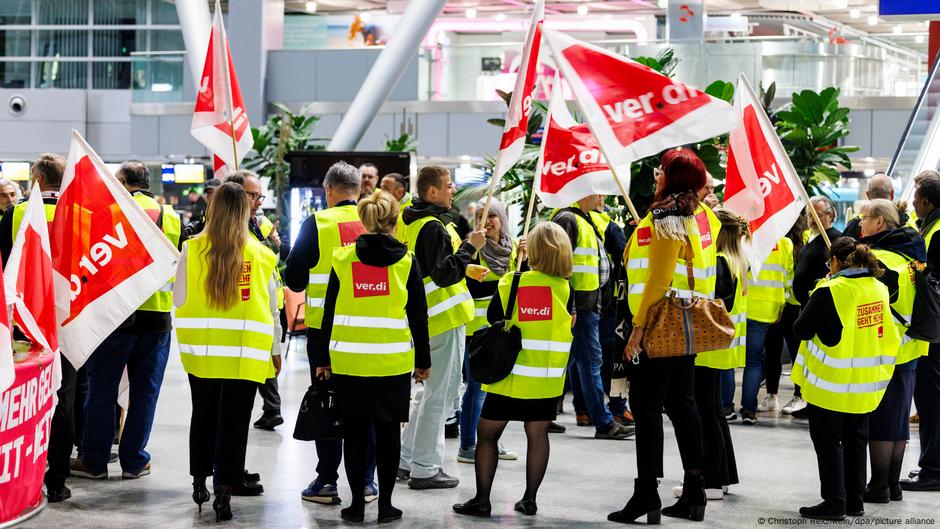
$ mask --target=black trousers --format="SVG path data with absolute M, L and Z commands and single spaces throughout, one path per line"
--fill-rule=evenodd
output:
M 827 410 L 809 403 L 807 407 L 810 433 L 817 456 L 822 498 L 836 511 L 855 511 L 863 509 L 863 495 L 866 484 L 868 431 L 868 414 L 852 414 Z
M 920 418 L 919 429 L 919 435 L 921 446 L 921 452 L 919 460 L 919 467 L 924 478 L 940 478 L 940 345 L 931 344 L 929 355 L 918 358 L 914 395 L 914 401 Z
M 384 509 L 391 505 L 391 498 L 397 476 L 401 446 L 400 440 L 401 430 L 400 423 L 388 421 L 373 422 L 369 421 L 344 421 L 344 436 L 343 447 L 345 468 L 353 499 L 353 505 L 359 506 L 364 504 L 364 492 L 370 453 L 370 445 L 373 428 L 375 433 L 375 457 L 380 496 L 380 507 Z
M 769 328 L 765 341 L 765 348 L 766 352 L 764 365 L 767 393 L 775 395 L 779 393 L 779 386 L 783 363 L 782 356 L 785 342 L 791 362 L 795 360 L 800 345 L 800 341 L 793 332 L 793 324 L 799 315 L 800 307 L 796 305 L 786 304 L 780 320 Z M 802 395 L 799 386 L 795 386 L 794 397 Z
M 703 449 L 708 456 L 705 462 L 703 478 L 705 488 L 717 489 L 723 486 L 739 483 L 733 445 L 729 428 L 723 410 L 721 399 L 720 376 L 722 370 L 696 366 L 694 380 L 695 403 L 702 423 Z
M 77 379 L 77 372 L 70 362 L 62 354 L 61 359 L 61 368 L 62 376 L 61 385 L 57 392 L 58 402 L 51 420 L 47 461 L 48 467 L 45 474 L 44 481 L 49 487 L 62 487 L 70 474 L 70 460 L 73 448 L 75 436 L 75 402 Z
M 218 484 L 222 486 L 232 486 L 240 481 L 244 470 L 249 427 L 255 395 L 259 384 L 248 380 L 202 378 L 189 374 L 192 402 L 192 412 L 189 441 L 190 453 L 190 474 L 200 479 L 213 475 L 213 462 L 218 445 Z
M 653 359 L 649 359 L 644 353 L 639 364 L 628 371 L 630 379 L 630 405 L 634 416 L 636 429 L 636 443 L 637 477 L 643 479 L 655 479 L 663 476 L 663 447 L 664 439 L 662 413 L 665 405 L 670 419 L 673 423 L 683 466 L 686 471 L 702 471 L 704 467 L 703 454 L 702 425 L 694 398 L 694 356 Z

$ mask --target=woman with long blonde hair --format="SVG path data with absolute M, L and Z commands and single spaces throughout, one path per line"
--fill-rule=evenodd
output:
M 280 370 L 279 342 L 273 338 L 280 335 L 276 291 L 279 285 L 276 273 L 277 257 L 248 234 L 249 204 L 244 190 L 237 184 L 226 182 L 215 191 L 207 213 L 207 223 L 204 232 L 184 243 L 177 269 L 173 298 L 177 308 L 175 324 L 183 366 L 189 377 L 192 401 L 192 414 L 190 426 L 190 473 L 193 477 L 193 499 L 200 508 L 210 498 L 204 482 L 213 472 L 213 463 L 218 449 L 218 484 L 213 505 L 217 521 L 233 518 L 230 502 L 233 486 L 242 479 L 251 413 L 257 387 Z

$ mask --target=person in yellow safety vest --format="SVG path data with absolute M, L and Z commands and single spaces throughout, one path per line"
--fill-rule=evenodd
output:
M 869 247 L 846 236 L 833 241 L 829 254 L 829 276 L 815 288 L 794 325 L 794 332 L 803 341 L 790 378 L 801 386 L 809 421 L 810 433 L 817 456 L 823 502 L 814 506 L 799 508 L 801 517 L 813 519 L 840 520 L 848 516 L 864 516 L 863 497 L 865 486 L 869 414 L 877 408 L 891 379 L 900 343 L 900 333 L 892 318 L 889 289 L 877 279 L 884 271 Z
M 88 383 L 84 409 L 85 426 L 81 441 L 82 450 L 79 458 L 71 466 L 72 475 L 94 479 L 106 479 L 115 429 L 114 419 L 121 380 L 126 368 L 129 380 L 129 406 L 124 419 L 119 451 L 123 478 L 137 478 L 150 474 L 150 455 L 146 450 L 170 349 L 172 294 L 173 279 L 166 286 L 158 290 L 96 348 L 84 365 Z M 150 172 L 146 165 L 138 161 L 125 161 L 118 170 L 116 176 L 152 221 L 159 227 L 174 246 L 181 249 L 181 219 L 174 211 L 163 209 L 149 190 Z
M 805 217 L 800 216 L 787 234 L 785 243 L 790 249 L 791 257 L 788 261 L 792 266 L 787 270 L 786 289 L 786 299 L 780 319 L 769 327 L 765 342 L 764 368 L 767 394 L 756 409 L 760 412 L 773 412 L 780 409 L 779 398 L 779 386 L 783 364 L 783 348 L 785 342 L 791 361 L 795 359 L 799 346 L 799 341 L 793 333 L 792 326 L 799 314 L 800 305 L 793 295 L 793 281 L 797 259 L 804 245 L 802 234 L 806 224 Z M 792 410 L 806 405 L 801 399 L 799 386 L 795 386 L 793 398 L 782 408 Z M 732 395 L 734 390 L 733 376 L 727 383 Z M 728 397 L 727 402 L 731 401 L 733 397 Z
M 526 469 L 526 487 L 521 500 L 515 504 L 515 510 L 529 516 L 537 514 L 537 494 L 548 464 L 550 448 L 548 433 L 549 424 L 556 418 L 558 397 L 563 393 L 566 368 L 572 343 L 572 330 L 574 306 L 573 291 L 568 279 L 572 271 L 572 252 L 567 235 L 563 229 L 553 223 L 541 223 L 529 233 L 529 271 L 513 274 L 507 273 L 501 278 L 488 308 L 487 318 L 490 323 L 506 320 L 520 331 L 522 348 L 509 375 L 500 381 L 482 386 L 486 394 L 479 422 L 479 439 L 476 451 L 476 495 L 469 501 L 452 506 L 458 514 L 488 517 L 491 513 L 490 494 L 499 459 L 499 440 L 509 421 L 523 421 L 527 440 Z M 513 306 L 507 306 L 513 296 L 511 290 L 518 279 Z
M 463 369 L 466 387 L 461 400 L 459 421 L 460 443 L 456 461 L 473 464 L 475 460 L 475 452 L 477 425 L 485 396 L 479 383 L 473 379 L 469 365 L 469 344 L 474 333 L 490 326 L 487 320 L 487 309 L 493 296 L 496 292 L 500 278 L 516 270 L 517 258 L 517 247 L 510 234 L 510 228 L 504 205 L 494 198 L 491 202 L 486 222 L 482 222 L 483 203 L 478 204 L 476 216 L 476 225 L 484 224 L 486 243 L 468 268 L 466 281 L 468 289 L 474 300 L 474 318 L 467 326 L 466 348 L 463 363 Z M 515 460 L 518 455 L 500 446 L 500 459 Z M 520 248 L 524 255 L 525 242 L 520 240 Z
M 420 399 L 416 398 L 412 404 L 411 419 L 404 432 L 398 475 L 409 478 L 409 487 L 417 489 L 452 488 L 459 484 L 459 480 L 444 473 L 442 466 L 444 459 L 444 424 L 458 395 L 467 324 L 473 319 L 473 301 L 465 283 L 466 271 L 474 254 L 486 244 L 482 227 L 470 233 L 466 242 L 461 242 L 449 214 L 455 189 L 449 170 L 432 165 L 421 168 L 417 177 L 418 198 L 403 212 L 404 234 L 398 235 L 415 257 L 423 274 L 428 308 L 431 358 L 434 369 L 429 379 L 424 383 Z
M 399 218 L 396 232 L 400 240 L 404 232 L 404 223 L 402 216 L 404 209 L 411 206 L 413 202 L 413 197 L 409 190 L 409 178 L 398 173 L 391 173 L 382 177 L 380 184 L 380 189 L 390 193 L 399 201 Z
M 766 338 L 772 325 L 780 320 L 786 302 L 788 278 L 792 278 L 794 267 L 791 241 L 785 237 L 779 240 L 761 266 L 756 278 L 750 272 L 748 276 L 748 298 L 746 358 L 742 381 L 741 416 L 743 424 L 752 425 L 757 422 L 756 411 L 768 411 L 772 408 L 776 409 L 776 402 L 771 396 L 758 405 L 758 394 L 764 370 Z
M 71 490 L 64 484 L 70 475 L 70 460 L 74 444 L 74 410 L 77 374 L 75 369 L 65 355 L 61 355 L 61 384 L 57 392 L 58 403 L 51 420 L 46 471 L 44 480 L 46 487 L 46 494 L 48 502 L 60 502 L 71 498 Z M 30 167 L 32 192 L 42 193 L 47 222 L 52 222 L 66 163 L 66 159 L 57 154 L 46 153 L 39 156 Z M 17 230 L 14 230 L 14 216 L 21 221 L 25 213 L 26 200 L 9 207 L 0 221 L 0 255 L 5 266 L 10 255 Z
M 902 336 L 894 373 L 881 402 L 869 419 L 869 450 L 872 474 L 864 496 L 865 502 L 884 503 L 900 500 L 902 495 L 899 480 L 905 449 L 910 436 L 910 414 L 915 382 L 915 374 L 918 358 L 928 354 L 929 343 L 909 337 L 905 333 L 910 326 L 916 292 L 912 267 L 925 262 L 927 257 L 924 240 L 917 231 L 901 224 L 900 211 L 895 203 L 885 199 L 875 199 L 860 206 L 860 242 L 869 246 L 885 271 L 879 279 L 888 289 L 891 302 L 891 313 Z
M 633 435 L 633 428 L 615 420 L 613 415 L 607 406 L 601 370 L 603 366 L 603 353 L 600 337 L 600 313 L 612 300 L 612 265 L 603 241 L 604 234 L 595 223 L 590 213 L 603 207 L 604 195 L 590 194 L 568 207 L 556 210 L 549 219 L 560 226 L 567 233 L 573 249 L 573 269 L 571 281 L 575 294 L 575 305 L 579 315 L 573 331 L 576 338 L 569 358 L 570 384 L 577 403 L 582 404 L 587 414 L 577 417 L 579 425 L 594 425 L 596 439 L 622 440 Z
M 720 377 L 725 370 L 744 366 L 747 317 L 751 300 L 750 287 L 746 281 L 749 266 L 743 246 L 745 240 L 750 241 L 751 236 L 748 222 L 731 211 L 717 207 L 714 212 L 721 224 L 716 243 L 718 251 L 717 259 L 715 297 L 723 301 L 735 325 L 735 336 L 729 348 L 699 353 L 695 358 L 694 390 L 697 410 L 702 422 L 703 450 L 710 455 L 706 460 L 703 479 L 707 500 L 721 500 L 724 495 L 724 488 L 739 483 L 733 444 L 722 404 Z M 682 486 L 674 488 L 674 495 L 680 497 Z
M 706 184 L 705 166 L 695 153 L 687 149 L 669 149 L 662 154 L 660 167 L 655 172 L 656 190 L 650 212 L 638 225 L 629 241 L 623 258 L 627 272 L 627 299 L 632 320 L 632 329 L 623 353 L 626 361 L 633 362 L 636 357 L 639 364 L 628 366 L 631 409 L 635 419 L 637 438 L 637 474 L 633 495 L 623 509 L 609 514 L 608 520 L 627 524 L 646 514 L 648 522 L 658 523 L 660 515 L 697 520 L 704 519 L 706 499 L 703 483 L 704 463 L 701 420 L 694 405 L 694 352 L 677 357 L 649 359 L 642 348 L 650 306 L 662 300 L 672 289 L 680 299 L 715 298 L 717 258 L 717 237 L 722 226 L 713 211 L 697 200 L 696 192 Z M 669 402 L 668 413 L 676 429 L 687 433 L 676 435 L 684 469 L 683 490 L 677 503 L 662 510 L 657 489 L 659 476 L 664 476 L 662 415 L 665 402 Z M 687 264 L 691 264 L 692 282 L 688 276 Z M 691 252 L 692 262 L 687 262 Z
M 379 523 L 398 520 L 403 512 L 391 505 L 392 494 L 397 474 L 400 445 L 400 423 L 408 421 L 411 378 L 418 382 L 427 379 L 431 371 L 427 308 L 422 275 L 412 254 L 395 237 L 398 214 L 398 201 L 390 194 L 380 191 L 359 200 L 358 212 L 366 231 L 350 246 L 339 247 L 332 253 L 332 267 L 325 296 L 324 315 L 318 339 L 317 377 L 331 378 L 335 385 L 340 418 L 343 422 L 346 472 L 353 494 L 352 504 L 340 513 L 344 520 L 362 523 L 364 517 L 367 459 L 372 431 L 375 438 L 374 450 L 380 485 L 378 515 Z
M 214 461 L 218 463 L 218 486 L 213 505 L 217 521 L 233 518 L 230 501 L 234 486 L 244 480 L 246 447 L 255 392 L 260 385 L 280 371 L 279 324 L 276 291 L 279 285 L 276 273 L 277 258 L 249 234 L 247 227 L 250 210 L 244 189 L 234 183 L 225 183 L 216 190 L 208 209 L 208 221 L 204 232 L 184 243 L 174 285 L 173 302 L 177 308 L 175 324 L 183 367 L 188 374 L 192 396 L 192 416 L 190 426 L 190 473 L 193 477 L 193 499 L 199 506 L 210 498 L 204 482 L 213 472 Z
M 930 344 L 928 355 L 918 359 L 915 376 L 914 403 L 919 415 L 919 433 L 921 450 L 918 460 L 918 467 L 909 479 L 902 479 L 900 483 L 902 490 L 915 491 L 940 491 L 940 442 L 936 442 L 940 437 L 940 344 Z M 927 249 L 927 271 L 936 279 L 940 265 L 940 237 L 936 236 L 940 229 L 940 175 L 934 170 L 925 170 L 914 178 L 915 186 L 913 205 L 918 218 L 920 233 L 924 238 Z
M 327 208 L 317 211 L 303 222 L 286 262 L 285 279 L 287 286 L 295 292 L 304 292 L 306 300 L 304 308 L 307 331 L 307 354 L 309 362 L 311 382 L 315 384 L 317 359 L 323 350 L 317 348 L 321 340 L 325 305 L 333 254 L 336 249 L 355 245 L 357 239 L 365 230 L 360 220 L 356 203 L 360 193 L 360 172 L 353 166 L 344 162 L 336 162 L 326 173 L 323 184 Z M 342 460 L 343 440 L 316 440 L 318 458 L 317 475 L 301 493 L 302 500 L 323 504 L 332 505 L 340 503 L 337 489 L 338 471 Z M 372 459 L 364 472 L 366 482 L 366 499 L 372 502 L 377 496 L 374 473 L 375 463 Z

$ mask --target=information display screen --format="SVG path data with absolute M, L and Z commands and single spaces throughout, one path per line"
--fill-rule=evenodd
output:
M 940 17 L 940 0 L 879 0 L 879 14 L 882 16 L 935 16 Z

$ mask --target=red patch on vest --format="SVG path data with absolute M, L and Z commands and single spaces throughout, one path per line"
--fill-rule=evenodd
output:
M 352 262 L 353 293 L 356 298 L 364 297 L 385 296 L 389 295 L 389 283 L 388 268 L 382 267 L 375 267 L 364 264 L 360 262 Z
M 337 224 L 340 238 L 341 246 L 348 246 L 354 243 L 358 236 L 366 231 L 360 221 L 356 220 L 357 221 L 342 222 Z
M 241 301 L 250 301 L 250 294 L 251 272 L 252 266 L 250 261 L 244 262 L 242 271 L 239 277 L 238 287 L 240 287 Z
M 650 227 L 642 227 L 637 230 L 637 244 L 640 246 L 646 246 L 651 244 L 652 236 Z
M 703 210 L 695 216 L 699 231 L 702 249 L 708 248 L 713 243 L 710 223 L 706 212 Z
M 552 292 L 550 287 L 546 286 L 528 286 L 524 287 L 519 287 L 517 295 L 518 303 L 518 319 L 520 322 L 527 321 L 543 321 L 552 319 Z

